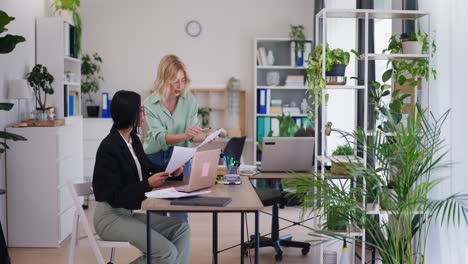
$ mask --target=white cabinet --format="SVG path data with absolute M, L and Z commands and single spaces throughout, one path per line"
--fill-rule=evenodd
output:
M 96 154 L 98 148 L 101 142 L 109 133 L 112 127 L 113 123 L 112 119 L 108 118 L 84 118 L 83 121 L 83 151 L 84 149 L 83 162 L 84 174 L 85 180 L 90 181 L 92 180 Z
M 10 149 L 6 152 L 7 186 L 8 238 L 8 247 L 59 247 L 61 242 L 71 233 L 73 212 L 71 198 L 66 187 L 66 182 L 69 178 L 77 182 L 83 181 L 83 148 L 82 141 L 83 135 L 82 116 L 68 117 L 64 126 L 56 127 L 44 127 L 6 128 L 7 131 L 24 136 L 28 141 L 9 142 Z

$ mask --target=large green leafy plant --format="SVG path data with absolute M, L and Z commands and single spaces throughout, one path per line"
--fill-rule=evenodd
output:
M 73 20 L 73 22 L 75 26 L 75 44 L 77 54 L 76 54 L 78 57 L 81 51 L 81 46 L 82 26 L 81 17 L 77 11 L 77 10 L 80 6 L 80 0 L 54 0 L 53 4 L 52 2 L 52 7 L 54 8 L 56 12 L 62 10 L 66 10 L 72 12 Z
M 53 94 L 54 92 L 52 85 L 54 78 L 48 71 L 46 67 L 40 64 L 37 64 L 30 73 L 27 74 L 27 80 L 29 84 L 33 89 L 35 95 L 36 101 L 39 106 L 39 109 L 44 111 L 47 106 L 47 94 Z
M 361 183 L 367 182 L 367 189 L 362 183 L 353 188 L 349 188 L 349 182 L 331 181 L 313 172 L 307 175 L 297 174 L 297 177 L 289 182 L 289 187 L 304 199 L 303 213 L 317 212 L 323 223 L 327 223 L 326 214 L 328 206 L 333 205 L 337 214 L 348 222 L 365 229 L 370 240 L 365 242 L 377 249 L 385 264 L 425 264 L 427 236 L 431 226 L 437 219 L 442 224 L 468 224 L 468 194 L 454 194 L 439 200 L 431 199 L 429 194 L 443 179 L 432 177 L 435 170 L 448 166 L 444 161 L 447 154 L 445 140 L 441 136 L 444 123 L 448 115 L 448 111 L 438 119 L 416 106 L 414 114 L 410 115 L 404 123 L 393 123 L 392 137 L 378 129 L 373 137 L 368 138 L 363 130 L 359 129 L 354 134 L 346 134 L 350 142 L 366 147 L 371 166 L 367 166 L 363 163 L 356 163 L 349 167 L 349 173 Z M 372 215 L 366 215 L 366 211 L 362 206 L 367 197 L 372 195 L 379 198 L 381 205 L 388 212 L 388 221 L 376 221 Z M 339 239 L 360 240 L 360 238 L 322 228 L 314 231 L 322 240 Z M 380 113 L 392 123 L 392 116 L 386 107 Z M 311 189 L 318 190 L 310 193 Z
M 81 73 L 82 76 L 81 91 L 83 95 L 88 95 L 87 102 L 93 102 L 91 94 L 96 93 L 99 89 L 99 82 L 105 80 L 100 74 L 101 69 L 102 59 L 96 52 L 92 55 L 85 54 L 87 55 L 82 56 Z
M 14 35 L 8 34 L 0 38 L 0 54 L 4 54 L 9 53 L 15 48 L 17 44 L 26 41 L 24 37 L 16 35 Z M 5 32 L 9 30 L 6 27 L 9 23 L 15 19 L 14 17 L 10 17 L 7 13 L 1 10 L 0 11 L 0 34 L 4 33 Z
M 12 52 L 18 43 L 24 42 L 25 38 L 21 36 L 9 34 L 0 38 L 0 54 L 6 54 Z M 28 140 L 20 135 L 13 134 L 2 130 L 0 133 L 0 139 L 2 140 L 0 143 L 0 153 L 6 152 L 4 151 L 9 148 L 5 141 L 5 140 L 22 141 Z M 16 18 L 8 16 L 9 15 L 0 9 L 0 34 L 7 31 L 6 25 L 7 25 Z M 15 104 L 9 103 L 0 103 L 0 110 L 6 111 L 10 111 Z

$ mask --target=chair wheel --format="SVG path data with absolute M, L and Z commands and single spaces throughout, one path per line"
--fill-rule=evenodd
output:
M 305 255 L 303 256 L 307 255 L 310 250 L 310 246 L 308 247 L 306 247 L 301 250 L 302 251 L 302 255 Z
M 88 209 L 88 205 L 83 204 L 82 207 L 84 210 Z M 111 264 L 113 263 L 109 263 L 107 264 Z
M 275 257 L 276 262 L 277 261 L 281 261 L 283 256 L 281 255 L 283 254 L 276 254 Z

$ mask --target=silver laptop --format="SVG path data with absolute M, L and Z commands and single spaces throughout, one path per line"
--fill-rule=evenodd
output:
M 295 171 L 299 172 L 310 171 L 313 167 L 315 139 L 314 137 L 263 137 L 263 145 L 261 166 L 260 170 L 263 172 L 274 172 Z
M 185 185 L 176 187 L 176 190 L 184 192 L 190 192 L 202 189 L 211 187 L 215 184 L 217 173 L 219 157 L 220 157 L 220 152 L 219 148 L 214 150 L 196 152 L 192 161 L 191 171 L 189 179 L 189 183 Z

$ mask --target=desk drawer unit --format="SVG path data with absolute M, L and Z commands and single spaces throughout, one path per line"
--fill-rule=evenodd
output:
M 71 197 L 65 185 L 67 180 L 82 181 L 83 173 L 82 123 L 80 117 L 74 117 L 72 122 L 65 122 L 66 126 L 56 127 L 7 128 L 8 132 L 19 134 L 27 138 L 27 141 L 9 142 L 10 149 L 6 152 L 7 198 L 7 213 L 8 247 L 60 247 L 60 243 L 71 233 L 72 219 L 74 210 Z

